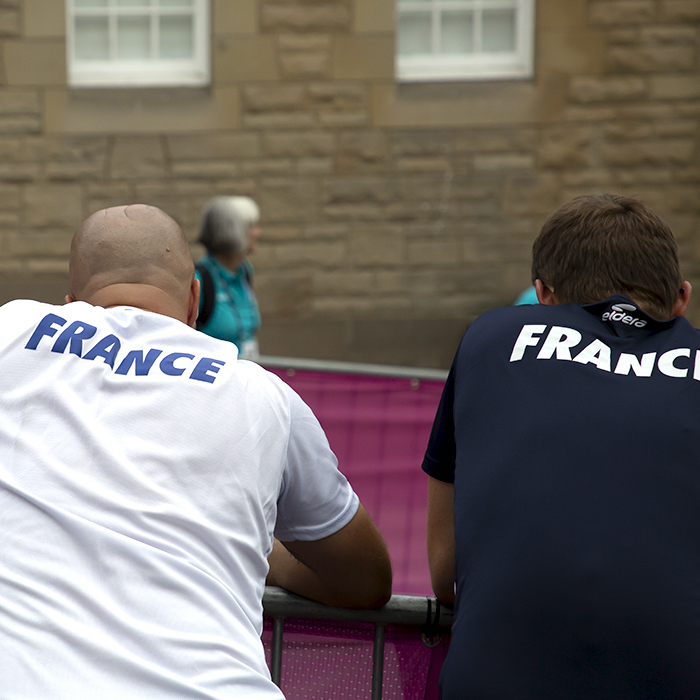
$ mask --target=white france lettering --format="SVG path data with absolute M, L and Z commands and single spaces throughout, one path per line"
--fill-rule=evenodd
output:
M 609 372 L 611 371 L 611 349 L 601 341 L 596 339 L 583 349 L 572 361 L 584 364 L 592 363 L 599 369 Z
M 41 339 L 45 336 L 53 337 L 59 329 L 53 326 L 57 323 L 59 327 L 63 326 L 67 321 L 63 318 L 54 314 L 49 313 L 40 321 L 29 340 L 25 346 L 26 349 L 36 350 Z
M 582 338 L 581 333 L 574 329 L 563 327 L 553 326 L 547 336 L 537 357 L 538 360 L 543 359 L 551 359 L 556 352 L 556 360 L 571 360 L 571 349 L 580 343 Z
M 525 351 L 528 346 L 537 346 L 541 339 L 535 336 L 544 333 L 547 325 L 541 324 L 526 324 L 523 327 L 513 347 L 512 353 L 510 358 L 510 362 L 518 361 L 522 359 Z
M 665 376 L 682 378 L 686 377 L 688 373 L 688 368 L 680 368 L 675 366 L 676 359 L 682 357 L 690 357 L 690 348 L 678 348 L 664 353 L 659 357 L 658 364 L 658 368 Z
M 693 377 L 694 380 L 700 381 L 700 350 L 696 350 Z
M 617 374 L 628 375 L 631 369 L 636 376 L 650 377 L 652 373 L 656 356 L 656 352 L 652 353 L 646 353 L 642 355 L 641 362 L 634 354 L 621 353 L 614 371 Z

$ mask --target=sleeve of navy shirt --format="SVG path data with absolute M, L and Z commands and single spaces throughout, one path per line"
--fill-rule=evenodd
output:
M 456 357 L 445 384 L 436 414 L 422 465 L 422 469 L 430 476 L 440 481 L 454 483 L 456 453 L 454 419 L 453 409 L 454 403 L 454 385 L 456 365 Z

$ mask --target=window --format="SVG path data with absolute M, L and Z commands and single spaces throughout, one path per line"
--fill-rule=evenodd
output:
M 209 0 L 67 0 L 67 52 L 69 83 L 73 86 L 128 86 L 203 85 L 209 83 Z
M 397 57 L 397 71 L 399 80 L 409 81 L 428 80 L 465 80 L 531 77 L 533 69 L 534 0 L 398 0 Z

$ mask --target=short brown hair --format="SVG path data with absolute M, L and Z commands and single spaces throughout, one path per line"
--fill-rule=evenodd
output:
M 616 293 L 628 296 L 655 318 L 669 318 L 683 281 L 679 267 L 677 246 L 670 228 L 650 209 L 634 198 L 606 194 L 580 196 L 559 208 L 547 218 L 533 246 L 532 281 L 539 279 L 553 290 L 559 302 L 592 303 L 603 300 Z

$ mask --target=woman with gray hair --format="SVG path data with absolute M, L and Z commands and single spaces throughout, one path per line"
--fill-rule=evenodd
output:
M 202 211 L 198 241 L 205 246 L 207 253 L 197 264 L 196 273 L 202 288 L 197 328 L 208 335 L 232 342 L 238 347 L 240 357 L 244 359 L 256 359 L 259 355 L 256 335 L 261 322 L 257 301 L 252 288 L 253 267 L 247 259 L 248 255 L 255 251 L 260 233 L 259 221 L 260 215 L 259 207 L 250 197 L 232 196 L 217 196 L 207 202 Z

